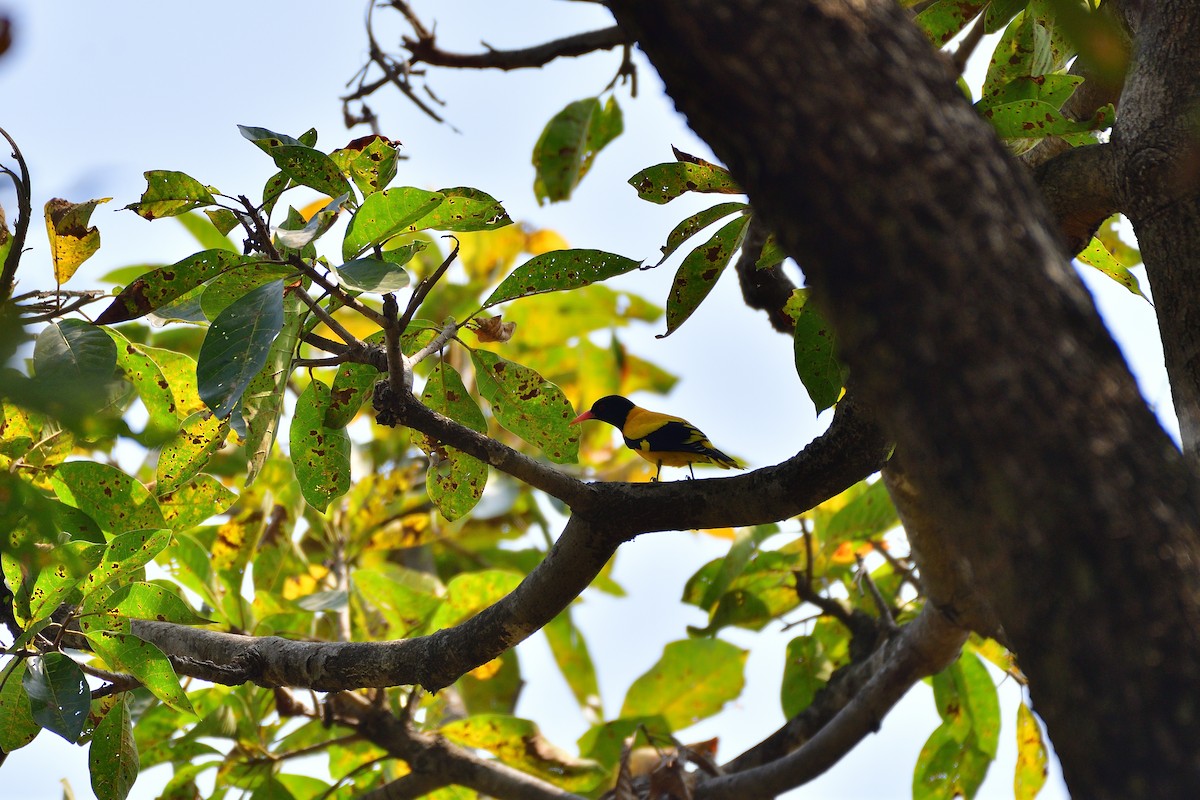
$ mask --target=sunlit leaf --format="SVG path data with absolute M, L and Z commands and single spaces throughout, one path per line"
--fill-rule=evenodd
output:
M 543 629 L 553 657 L 580 707 L 593 713 L 598 717 L 603 713 L 596 671 L 583 634 L 574 624 L 568 608 L 562 612 Z
M 680 730 L 719 712 L 725 703 L 739 696 L 744 684 L 743 672 L 748 652 L 718 639 L 690 639 L 667 644 L 661 658 L 651 669 L 636 680 L 630 688 L 622 706 L 621 717 L 662 715 L 674 730 Z
M 656 204 L 666 203 L 688 192 L 739 194 L 743 193 L 727 171 L 714 165 L 678 161 L 655 165 L 637 173 L 627 181 L 636 189 L 640 198 Z
M 474 232 L 498 229 L 512 224 L 512 220 L 499 202 L 490 195 L 477 189 L 466 187 L 452 187 L 437 190 L 445 199 L 430 212 L 406 227 L 407 232 L 426 230 L 457 232 Z
M 228 269 L 238 265 L 249 263 L 252 259 L 224 249 L 209 249 L 195 254 L 172 265 L 147 272 L 125 287 L 97 319 L 97 324 L 112 324 L 137 318 L 158 309 L 199 286 Z
M 23 684 L 26 667 L 25 660 L 17 659 L 5 676 L 5 680 L 0 689 L 0 751 L 10 753 L 30 743 L 40 731 L 41 727 L 33 717 L 29 697 Z
M 868 489 L 834 514 L 827 524 L 820 528 L 822 547 L 830 548 L 845 540 L 862 540 L 876 537 L 900 523 L 884 481 L 877 481 L 869 485 Z
M 431 458 L 426 483 L 430 498 L 447 520 L 459 519 L 475 507 L 482 495 L 487 481 L 488 466 L 476 458 L 423 435 L 415 435 L 414 442 Z M 484 415 L 466 389 L 458 372 L 443 360 L 436 365 L 426 382 L 422 395 L 422 404 L 478 432 L 486 433 L 487 425 Z
M 1115 116 L 1115 110 L 1111 104 L 1100 107 L 1092 118 L 1080 121 L 1071 120 L 1064 116 L 1053 106 L 1040 100 L 1019 100 L 989 107 L 982 112 L 985 119 L 989 120 L 1000 137 L 1007 138 L 1035 139 L 1053 135 L 1059 136 L 1103 129 L 1111 126 Z
M 736 202 L 727 202 L 699 211 L 680 222 L 669 234 L 666 244 L 660 248 L 663 254 L 659 264 L 664 262 L 688 239 L 715 222 L 729 215 L 749 208 L 748 204 Z
M 109 465 L 86 461 L 72 461 L 58 466 L 50 478 L 52 488 L 60 500 L 85 512 L 107 533 L 118 534 L 133 530 L 160 529 L 167 527 L 153 496 L 142 484 L 115 467 Z
M 964 652 L 956 662 L 933 678 L 934 696 L 943 722 L 928 739 L 919 756 L 913 779 L 913 800 L 931 800 L 957 795 L 969 798 L 974 797 L 996 753 L 1000 726 L 998 697 L 990 676 L 980 660 L 972 653 Z
M 671 334 L 690 316 L 711 291 L 743 241 L 750 217 L 742 216 L 724 225 L 705 243 L 697 247 L 685 257 L 675 275 L 666 306 L 667 330 L 657 338 L 662 338 Z
M 397 151 L 400 143 L 377 134 L 373 134 L 350 141 L 345 147 L 331 153 L 330 157 L 344 173 L 348 174 L 364 197 L 385 188 L 396 176 L 399 157 Z
M 332 500 L 346 493 L 350 484 L 350 440 L 344 429 L 328 429 L 323 422 L 331 400 L 330 388 L 314 378 L 297 399 L 295 412 L 290 430 L 290 455 L 302 493 L 307 503 L 322 512 Z
M 192 415 L 184 421 L 181 428 L 163 447 L 157 463 L 156 474 L 157 485 L 156 492 L 160 495 L 174 491 L 195 477 L 207 464 L 212 455 L 224 444 L 229 432 L 229 421 L 217 417 L 207 410 Z
M 130 634 L 101 630 L 87 633 L 87 637 L 96 651 L 113 670 L 126 672 L 133 675 L 157 698 L 175 710 L 189 714 L 194 712 L 166 655 L 154 645 Z
M 559 388 L 528 368 L 486 351 L 473 350 L 471 354 L 480 394 L 489 402 L 494 416 L 502 426 L 531 444 L 542 449 L 547 458 L 556 463 L 575 463 L 578 459 L 579 429 L 569 424 L 575 416 L 573 408 Z
M 503 715 L 486 714 L 473 716 L 444 725 L 439 732 L 448 739 L 464 746 L 486 750 L 497 756 L 503 763 L 543 778 L 569 792 L 586 792 L 598 786 L 607 776 L 607 771 L 594 761 L 576 758 L 555 746 L 543 737 L 536 724 L 530 721 Z
M 953 38 L 973 19 L 977 16 L 982 8 L 987 4 L 986 0 L 975 2 L 968 0 L 937 0 L 917 14 L 914 21 L 926 34 L 936 47 L 941 47 Z
M 567 199 L 590 168 L 598 152 L 623 131 L 623 117 L 614 97 L 610 97 L 603 107 L 597 97 L 571 102 L 548 122 L 534 147 L 532 162 L 536 172 L 534 190 L 539 204 L 546 200 L 556 202 Z
M 159 486 L 157 500 L 166 522 L 172 529 L 184 530 L 201 523 L 211 517 L 226 511 L 237 498 L 236 494 L 211 475 L 199 474 L 170 491 L 163 491 Z
M 342 261 L 351 261 L 369 247 L 373 245 L 381 245 L 433 211 L 445 199 L 442 194 L 409 187 L 397 187 L 369 195 L 353 215 L 346 231 L 342 247 Z
M 1140 284 L 1136 276 L 1123 264 L 1114 257 L 1097 237 L 1093 237 L 1086 248 L 1075 256 L 1077 260 L 1100 271 L 1136 295 L 1145 297 L 1140 288 Z
M 829 617 L 822 617 L 816 621 L 811 634 L 796 637 L 788 643 L 780 694 L 782 710 L 785 717 L 789 719 L 793 718 L 809 707 L 818 691 L 825 686 L 835 670 L 849 662 L 849 632 L 838 622 Z
M 213 187 L 206 186 L 183 172 L 160 170 L 154 170 L 143 173 L 147 183 L 147 188 L 138 202 L 127 205 L 124 209 L 133 211 L 148 220 L 179 215 L 200 207 L 214 204 Z
M 246 426 L 244 446 L 247 457 L 246 485 L 253 483 L 269 457 L 275 440 L 292 363 L 304 317 L 301 301 L 293 294 L 286 294 L 283 301 L 284 322 L 279 334 L 271 345 L 263 366 L 250 381 L 243 396 L 242 415 Z
M 104 600 L 106 607 L 114 610 L 125 618 L 162 621 L 185 625 L 203 624 L 208 621 L 194 612 L 180 596 L 159 585 L 142 582 L 136 582 L 120 586 Z
M 96 727 L 89 750 L 89 770 L 92 789 L 98 800 L 125 800 L 138 776 L 139 768 L 138 752 L 134 740 L 128 700 L 123 694 Z
M 96 205 L 108 202 L 112 198 L 100 198 L 76 204 L 56 197 L 45 204 L 45 217 L 56 281 L 61 284 L 66 283 L 80 266 L 100 248 L 100 235 L 98 229 L 88 224 Z
M 1045 785 L 1048 773 L 1048 752 L 1038 723 L 1033 713 L 1023 701 L 1018 705 L 1016 728 L 1017 750 L 1017 759 L 1014 777 L 1014 800 L 1033 800 Z
M 168 435 L 174 430 L 181 418 L 170 382 L 161 368 L 142 345 L 133 343 L 111 327 L 105 330 L 117 346 L 116 364 L 122 374 L 135 388 L 148 414 L 146 432 L 155 438 Z
M 557 250 L 534 257 L 513 271 L 492 293 L 483 304 L 483 309 L 517 298 L 548 292 L 573 289 L 629 272 L 639 267 L 640 262 L 615 254 L 597 250 Z
M 832 406 L 840 396 L 846 377 L 846 371 L 837 358 L 836 345 L 833 330 L 811 302 L 804 302 L 796 315 L 796 327 L 794 333 L 794 349 L 796 370 L 818 413 Z

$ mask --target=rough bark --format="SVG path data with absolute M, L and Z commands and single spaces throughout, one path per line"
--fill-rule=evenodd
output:
M 1151 414 L 1064 253 L 1050 217 L 1027 172 L 1012 161 L 962 96 L 945 64 L 892 0 L 681 0 L 668 4 L 612 0 L 617 20 L 637 36 L 676 103 L 746 189 L 755 208 L 801 263 L 859 386 L 904 454 L 910 481 L 952 531 L 1031 680 L 1034 706 L 1046 721 L 1072 792 L 1081 797 L 1193 796 L 1200 792 L 1200 700 L 1193 691 L 1200 677 L 1200 494 L 1188 466 Z

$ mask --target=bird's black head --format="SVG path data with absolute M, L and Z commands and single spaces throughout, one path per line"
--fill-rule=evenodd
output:
M 596 419 L 606 422 L 618 428 L 623 426 L 630 411 L 634 408 L 634 404 L 625 397 L 617 395 L 610 395 L 596 400 L 590 409 L 579 416 L 574 422 L 579 422 L 589 419 Z

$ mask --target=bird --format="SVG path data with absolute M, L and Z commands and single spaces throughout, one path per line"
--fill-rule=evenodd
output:
M 687 467 L 694 479 L 693 463 L 712 463 L 723 469 L 742 467 L 735 459 L 715 448 L 703 432 L 684 419 L 641 408 L 623 396 L 610 395 L 596 400 L 591 407 L 573 420 L 571 425 L 594 419 L 608 423 L 620 430 L 626 445 L 644 459 L 658 467 L 654 481 L 660 480 L 662 466 Z

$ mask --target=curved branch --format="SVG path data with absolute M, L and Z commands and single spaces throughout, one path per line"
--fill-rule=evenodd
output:
M 1034 177 L 1066 243 L 1068 253 L 1075 255 L 1084 249 L 1102 222 L 1119 210 L 1117 181 L 1120 159 L 1117 146 L 1112 144 L 1099 144 L 1071 148 L 1043 163 L 1035 169 Z
M 822 774 L 868 735 L 877 731 L 882 718 L 916 682 L 945 668 L 956 658 L 968 635 L 967 631 L 954 624 L 931 604 L 926 604 L 919 615 L 879 648 L 866 660 L 857 665 L 834 687 L 833 681 L 821 699 L 837 711 L 827 723 L 816 725 L 816 732 L 798 749 L 786 755 L 777 756 L 780 733 L 730 764 L 726 769 L 734 773 L 711 779 L 696 788 L 695 800 L 733 800 L 746 797 L 771 797 L 801 785 Z M 795 719 L 780 732 L 789 731 Z M 828 709 L 822 709 L 824 717 L 829 718 Z
M 779 266 L 763 269 L 757 268 L 757 261 L 768 235 L 767 229 L 753 216 L 748 226 L 736 269 L 744 301 L 750 308 L 765 311 L 771 324 L 776 331 L 790 336 L 794 333 L 795 323 L 783 310 L 795 287 Z
M 644 484 L 584 484 L 428 410 L 412 399 L 388 408 L 407 424 L 487 461 L 534 485 L 558 491 L 572 506 L 574 514 L 544 560 L 510 594 L 462 624 L 423 637 L 383 643 L 330 643 L 290 641 L 277 637 L 258 638 L 152 621 L 133 621 L 133 632 L 171 655 L 178 672 L 219 683 L 307 687 L 321 690 L 416 685 L 435 691 L 449 685 L 466 672 L 497 657 L 548 623 L 591 584 L 621 543 L 648 531 L 742 525 L 785 519 L 814 506 L 877 470 L 886 458 L 887 444 L 881 433 L 848 396 L 841 401 L 829 431 L 787 462 L 735 478 Z

